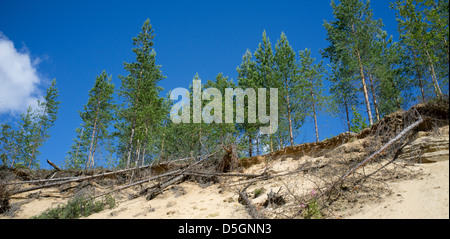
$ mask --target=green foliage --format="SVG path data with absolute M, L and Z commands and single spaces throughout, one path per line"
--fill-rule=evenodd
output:
M 298 90 L 301 83 L 300 79 L 298 75 L 299 71 L 299 66 L 298 66 L 295 52 L 290 45 L 286 36 L 283 31 L 276 45 L 275 59 L 275 73 L 278 80 L 279 98 L 279 134 L 278 139 L 289 139 L 291 147 L 294 143 L 294 139 L 297 135 L 296 133 L 303 124 L 305 120 L 305 112 L 302 108 L 302 95 Z
M 431 86 L 434 90 L 435 97 L 441 97 L 443 90 L 448 92 L 448 72 L 449 49 L 448 36 L 449 38 L 448 19 L 448 0 L 441 1 L 427 0 L 398 0 L 390 4 L 392 8 L 396 10 L 399 34 L 402 46 L 408 54 L 404 59 L 411 65 L 411 69 L 415 71 L 415 78 L 412 82 L 415 86 L 421 88 L 422 95 L 422 99 L 425 99 L 427 88 Z M 447 87 L 440 87 L 443 82 Z M 430 76 L 430 80 L 426 80 L 426 76 Z
M 340 114 L 344 117 L 347 124 L 347 130 L 351 131 L 350 127 L 351 123 L 350 122 L 351 114 L 350 110 L 351 106 L 357 104 L 357 89 L 353 85 L 354 77 L 348 67 L 340 62 L 332 64 L 332 69 L 329 80 L 333 83 L 330 88 L 331 98 L 333 102 L 333 106 L 337 106 Z
M 106 195 L 104 200 L 100 201 L 95 201 L 91 198 L 79 196 L 71 199 L 64 205 L 60 205 L 55 208 L 49 209 L 45 211 L 39 215 L 32 217 L 32 219 L 76 219 L 82 217 L 86 217 L 95 213 L 102 211 L 107 208 L 115 208 L 115 200 L 111 195 Z
M 132 49 L 136 56 L 136 61 L 131 63 L 124 63 L 124 68 L 129 74 L 125 76 L 119 76 L 121 83 L 119 94 L 122 98 L 124 104 L 118 112 L 118 120 L 115 126 L 117 130 L 115 134 L 118 138 L 117 141 L 119 145 L 117 152 L 126 167 L 140 163 L 144 164 L 147 153 L 152 153 L 157 140 L 157 132 L 155 131 L 168 113 L 162 105 L 164 100 L 158 95 L 163 89 L 157 84 L 165 78 L 160 69 L 161 65 L 156 65 L 156 54 L 153 48 L 153 40 L 155 36 L 151 25 L 148 18 L 144 23 L 141 31 L 137 36 L 133 38 L 133 45 L 137 47 Z
M 51 127 L 54 126 L 56 120 L 60 102 L 57 99 L 59 95 L 59 91 L 56 87 L 56 80 L 53 80 L 44 97 L 44 101 L 38 101 L 38 108 L 32 117 L 33 119 L 32 133 L 30 133 L 30 138 L 28 138 L 30 147 L 30 151 L 27 156 L 29 155 L 28 167 L 34 166 L 37 168 L 39 167 L 39 163 L 35 161 L 40 153 L 37 149 L 43 145 L 43 144 L 50 136 L 48 132 Z
M 352 109 L 353 118 L 351 121 L 351 126 L 350 128 L 351 132 L 358 133 L 362 130 L 368 127 L 368 126 L 365 120 L 361 115 L 356 109 L 355 107 L 350 108 Z
M 263 188 L 257 188 L 259 189 L 255 189 L 253 193 L 254 193 L 254 198 L 256 198 L 260 196 L 261 194 L 265 192 L 265 189 Z
M 313 117 L 315 124 L 316 137 L 316 141 L 319 141 L 319 133 L 318 129 L 317 116 L 323 112 L 331 112 L 334 110 L 329 106 L 333 103 L 323 90 L 323 81 L 326 70 L 323 66 L 323 61 L 318 63 L 314 64 L 315 58 L 312 58 L 310 49 L 306 49 L 299 52 L 300 58 L 300 66 L 299 73 L 300 83 L 295 89 L 297 93 L 301 95 L 301 101 L 303 105 L 307 105 L 309 106 L 302 109 L 306 116 Z
M 54 79 L 47 90 L 43 101 L 38 101 L 38 106 L 35 110 L 30 106 L 28 107 L 26 112 L 21 114 L 17 125 L 17 129 L 13 129 L 9 124 L 1 124 L 0 145 L 0 157 L 3 164 L 8 164 L 15 167 L 39 168 L 40 164 L 37 159 L 38 155 L 40 154 L 39 149 L 50 136 L 48 131 L 54 124 L 56 120 L 60 102 L 56 101 L 59 93 Z
M 373 124 L 372 114 L 372 110 L 367 86 L 369 81 L 370 71 L 371 49 L 376 36 L 381 33 L 382 21 L 373 19 L 373 15 L 369 1 L 353 0 L 344 0 L 336 4 L 333 0 L 331 4 L 333 10 L 333 14 L 335 18 L 333 21 L 325 21 L 324 26 L 327 32 L 327 39 L 331 44 L 322 52 L 323 56 L 330 59 L 330 61 L 336 70 L 345 66 L 348 71 L 344 74 L 350 73 L 351 76 L 356 76 L 360 79 L 362 92 L 364 97 L 364 101 L 370 124 Z M 350 77 L 345 77 L 346 80 L 351 79 Z M 374 93 L 372 89 L 372 96 Z
M 97 76 L 93 87 L 89 92 L 89 99 L 82 112 L 78 112 L 83 122 L 80 128 L 76 129 L 77 136 L 74 141 L 68 153 L 65 164 L 67 168 L 82 169 L 80 168 L 94 167 L 94 159 L 96 152 L 98 155 L 101 151 L 101 146 L 111 140 L 111 136 L 108 131 L 108 128 L 114 119 L 114 112 L 117 108 L 113 99 L 115 85 L 111 81 L 111 76 L 108 77 L 107 73 L 104 70 L 101 75 Z
M 304 208 L 302 212 L 302 215 L 304 219 L 322 219 L 323 217 L 323 216 L 320 210 L 320 207 L 316 199 L 312 199 L 305 205 L 301 205 L 302 208 Z

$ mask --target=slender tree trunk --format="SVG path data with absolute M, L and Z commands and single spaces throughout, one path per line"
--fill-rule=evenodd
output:
M 318 130 L 317 117 L 315 103 L 314 91 L 312 81 L 310 78 L 310 83 L 311 87 L 310 92 L 312 103 L 313 112 L 315 127 L 316 138 L 316 142 L 319 142 L 319 134 Z
M 129 144 L 129 148 L 128 152 L 126 168 L 128 168 L 130 164 L 132 151 L 132 146 L 135 130 L 136 124 L 137 106 L 139 97 L 140 87 L 141 80 L 140 79 L 142 76 L 143 72 L 142 65 L 141 65 L 139 78 L 137 79 L 138 81 L 138 85 L 136 94 L 136 98 L 134 100 L 133 105 L 135 108 L 133 114 L 133 120 L 131 134 Z
M 141 166 L 144 166 L 145 160 L 144 162 L 145 158 L 145 155 L 146 151 L 147 143 L 145 143 L 143 149 L 141 160 Z
M 17 144 L 15 149 L 15 153 L 14 153 L 12 158 L 11 167 L 15 166 L 14 165 L 15 160 L 17 157 L 19 149 L 19 144 Z
M 145 153 L 147 147 L 148 141 L 148 129 L 149 125 L 147 120 L 147 124 L 145 130 L 145 134 L 144 143 L 142 157 L 141 164 L 143 167 L 144 163 Z
M 201 122 L 199 126 L 200 128 L 199 132 L 199 136 L 198 151 L 198 155 L 196 156 L 200 156 L 201 154 L 202 144 L 201 140 L 202 136 L 201 132 L 202 134 L 202 131 Z
M 91 137 L 91 141 L 89 155 L 88 160 L 85 167 L 87 169 L 93 159 L 93 148 L 95 137 L 97 123 L 99 112 L 98 114 L 101 101 L 98 101 L 96 112 L 96 119 L 95 117 L 93 132 Z
M 370 102 L 369 100 L 367 86 L 365 82 L 365 78 L 363 68 L 360 57 L 359 52 L 357 52 L 358 59 L 359 63 L 361 79 L 362 82 L 364 95 L 366 108 L 370 125 L 373 125 L 373 120 L 371 111 Z
M 279 140 L 278 144 L 279 142 L 279 146 L 280 150 L 282 148 L 284 148 L 284 146 L 282 136 L 280 130 L 278 130 Z
M 252 138 L 249 134 L 249 157 L 252 157 Z
M 289 127 L 290 139 L 290 143 L 292 147 L 294 145 L 293 136 L 293 132 L 291 116 L 290 101 L 289 95 L 288 84 L 287 79 L 285 80 L 286 94 L 287 109 L 288 117 Z
M 79 149 L 82 141 L 84 129 L 84 125 L 81 131 L 81 134 L 79 143 L 78 144 L 76 153 L 75 158 L 76 159 L 78 159 Z
M 443 40 L 443 42 L 446 49 L 447 62 L 448 60 L 449 62 L 449 46 L 445 37 L 444 35 Z
M 140 150 L 141 148 L 140 141 L 138 138 L 137 143 L 136 154 L 135 165 L 136 169 L 138 166 L 138 161 L 140 157 Z
M 380 116 L 378 107 L 377 102 L 377 98 L 375 92 L 375 88 L 373 82 L 373 78 L 372 74 L 369 73 L 370 86 L 373 100 L 375 112 L 377 121 L 381 120 L 380 119 Z
M 270 152 L 274 152 L 273 142 L 273 138 L 272 135 L 269 135 L 270 145 Z
M 435 71 L 433 62 L 432 61 L 431 57 L 428 51 L 429 50 L 425 50 L 427 57 L 430 63 L 429 67 L 431 74 L 432 79 L 434 84 L 435 92 L 437 97 L 440 98 L 442 97 L 442 93 L 437 79 Z M 425 42 L 425 47 L 427 47 L 427 45 Z
M 164 146 L 166 133 L 163 129 L 163 134 L 161 146 L 160 157 L 161 159 L 163 156 L 164 150 Z M 165 128 L 167 124 L 167 122 L 165 119 L 163 126 L 165 126 L 162 128 Z
M 129 144 L 129 147 L 127 159 L 126 168 L 129 168 L 131 157 L 132 149 L 132 145 L 134 134 L 135 128 L 134 130 L 135 124 L 135 118 L 133 121 L 131 133 Z
M 272 134 L 269 135 L 270 143 L 270 151 L 273 152 L 274 151 L 273 142 L 273 138 Z M 269 126 L 270 128 L 271 131 L 271 125 Z
M 256 152 L 257 150 L 256 154 L 259 155 L 260 155 L 259 142 L 259 135 L 257 132 L 256 141 Z
M 370 125 L 373 125 L 373 121 L 372 116 L 370 104 L 367 87 L 365 78 L 363 66 L 359 50 L 358 46 L 356 44 L 356 48 L 355 50 L 357 57 L 357 58 L 359 65 L 361 80 L 362 82 L 364 95 L 366 107 L 367 112 Z M 354 25 L 352 25 L 352 28 L 353 34 L 356 40 L 356 33 L 355 35 Z
M 94 147 L 92 153 L 91 167 L 93 168 L 95 163 L 95 154 L 97 149 L 98 135 L 99 130 L 97 130 L 94 143 Z
M 30 168 L 35 152 L 35 151 L 37 147 L 38 142 L 40 139 L 41 133 L 43 122 L 45 120 L 41 119 L 38 133 L 38 136 L 36 140 L 33 145 L 33 149 L 31 154 L 30 161 L 28 167 L 29 168 Z M 43 116 L 45 115 L 47 110 L 47 105 L 44 110 Z

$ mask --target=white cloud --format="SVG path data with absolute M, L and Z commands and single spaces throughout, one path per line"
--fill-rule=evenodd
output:
M 0 32 L 0 114 L 8 113 L 13 114 L 24 112 L 31 105 L 34 109 L 37 105 L 37 101 L 41 96 L 38 86 L 42 83 L 42 79 L 37 75 L 36 67 L 40 60 L 40 59 L 32 60 L 26 50 L 22 53 L 15 49 L 13 42 L 10 40 Z

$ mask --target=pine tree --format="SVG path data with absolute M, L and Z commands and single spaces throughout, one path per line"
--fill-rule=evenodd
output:
M 436 64 L 438 61 L 438 57 L 435 50 L 440 44 L 440 42 L 443 42 L 441 49 L 447 49 L 447 57 L 448 55 L 448 20 L 446 28 L 442 20 L 437 20 L 438 12 L 434 6 L 434 1 L 417 0 L 398 0 L 391 5 L 397 12 L 398 31 L 399 31 L 401 41 L 410 52 L 414 60 L 414 64 L 418 64 L 415 69 L 420 69 L 420 65 L 425 64 L 429 72 L 436 97 L 442 97 L 442 92 L 436 71 Z M 422 85 L 421 81 L 418 85 Z
M 136 161 L 139 159 L 137 152 L 143 150 L 148 147 L 150 131 L 162 120 L 164 116 L 161 112 L 162 98 L 159 97 L 159 93 L 162 89 L 157 83 L 165 78 L 162 74 L 159 65 L 156 65 L 156 54 L 153 48 L 154 33 L 148 18 L 144 23 L 141 31 L 137 37 L 133 38 L 133 45 L 137 47 L 132 50 L 136 55 L 136 62 L 130 63 L 124 63 L 125 70 L 130 74 L 126 76 L 118 76 L 121 80 L 121 86 L 119 94 L 123 99 L 126 106 L 119 111 L 120 122 L 115 127 L 120 130 L 119 135 L 119 140 L 122 144 L 120 153 L 124 158 L 126 168 L 130 166 L 133 153 Z
M 236 88 L 234 83 L 227 77 L 223 76 L 220 72 L 216 77 L 214 81 L 208 80 L 204 87 L 206 91 L 209 88 L 217 88 L 223 97 L 221 102 L 222 106 L 222 123 L 217 123 L 213 122 L 204 126 L 208 127 L 211 133 L 208 136 L 208 143 L 214 145 L 221 145 L 225 146 L 234 142 L 236 138 L 236 124 L 232 123 L 226 123 L 225 120 L 226 108 L 225 103 L 225 95 L 226 97 L 225 89 L 229 88 L 233 89 Z M 232 114 L 234 120 L 235 117 L 235 113 L 233 109 Z M 210 114 L 214 114 L 213 110 Z M 233 106 L 235 101 L 232 101 Z
M 258 88 L 274 88 L 283 89 L 283 82 L 279 79 L 277 77 L 275 69 L 275 58 L 274 54 L 270 40 L 267 36 L 265 29 L 262 35 L 262 40 L 254 54 L 255 60 L 255 78 L 254 82 L 256 87 L 255 90 Z M 266 135 L 269 139 L 269 144 L 270 150 L 272 153 L 275 149 L 274 141 L 278 141 L 279 148 L 284 147 L 285 138 L 280 130 L 275 134 Z M 285 105 L 284 100 L 283 94 L 279 94 L 279 105 L 281 106 Z M 283 115 L 286 112 L 280 110 L 284 107 L 279 107 L 279 116 Z M 251 145 L 255 137 L 249 137 L 249 144 Z M 267 103 L 266 110 L 269 109 L 270 101 L 267 100 L 266 103 Z M 266 99 L 270 98 L 267 91 Z M 282 120 L 279 120 L 279 124 L 282 125 Z M 281 117 L 281 119 L 286 119 L 286 117 Z M 256 136 L 258 133 L 256 130 Z
M 314 64 L 315 59 L 311 57 L 311 53 L 310 49 L 306 49 L 299 52 L 300 70 L 300 78 L 301 84 L 296 88 L 298 93 L 303 94 L 303 99 L 304 103 L 311 106 L 307 109 L 307 115 L 312 116 L 314 120 L 316 138 L 316 142 L 319 142 L 319 137 L 318 122 L 317 117 L 320 111 L 325 111 L 329 104 L 329 100 L 323 91 L 323 80 L 325 72 L 322 61 L 316 64 Z
M 351 121 L 351 132 L 358 133 L 365 128 L 367 128 L 367 125 L 365 121 L 361 115 L 356 109 L 353 105 L 351 109 L 352 111 L 353 117 Z
M 10 159 L 15 149 L 14 145 L 15 133 L 16 133 L 9 124 L 5 123 L 0 125 L 1 132 L 0 135 L 0 159 L 2 163 L 2 165 L 6 165 L 5 166 L 9 165 L 11 160 Z
M 246 53 L 242 56 L 242 62 L 238 68 L 237 66 L 238 78 L 238 86 L 243 89 L 252 88 L 256 92 L 259 87 L 257 67 L 257 63 L 253 59 L 252 53 L 247 49 Z M 258 129 L 259 125 L 258 123 L 254 124 L 248 122 L 244 116 L 244 123 L 237 124 L 238 130 L 242 133 L 244 138 L 247 143 L 243 144 L 248 147 L 248 155 L 251 157 L 253 154 L 253 141 L 258 135 Z M 243 109 L 248 110 L 247 104 Z M 249 111 L 245 111 L 245 115 L 247 115 Z M 249 102 L 245 102 L 246 104 Z
M 116 106 L 113 97 L 115 85 L 111 82 L 112 78 L 104 71 L 99 75 L 97 76 L 93 87 L 89 92 L 89 96 L 88 101 L 82 112 L 79 112 L 82 122 L 81 127 L 76 129 L 77 137 L 75 138 L 70 150 L 66 159 L 66 167 L 80 169 L 84 167 L 85 169 L 94 167 L 95 163 L 95 156 L 96 152 L 101 151 L 100 146 L 110 140 L 111 140 L 111 134 L 107 131 L 113 120 L 113 114 L 116 109 Z
M 32 166 L 39 168 L 39 163 L 33 160 L 32 153 L 35 147 L 36 139 L 38 135 L 36 120 L 36 115 L 31 106 L 28 107 L 26 112 L 21 114 L 17 132 L 16 131 L 14 142 L 15 142 L 15 146 L 11 164 L 11 167 L 26 167 L 30 168 Z
M 6 153 L 4 153 L 2 157 L 12 166 L 33 168 L 39 168 L 39 162 L 37 162 L 37 156 L 40 154 L 39 149 L 50 136 L 49 134 L 49 130 L 54 124 L 56 120 L 60 102 L 57 101 L 58 94 L 59 95 L 55 80 L 53 80 L 50 86 L 46 91 L 46 95 L 44 96 L 42 101 L 38 99 L 38 108 L 34 109 L 30 106 L 28 107 L 26 112 L 21 114 L 17 130 L 12 130 L 10 126 L 4 125 L 2 134 L 4 138 L 3 140 L 8 141 L 3 147 L 11 151 Z M 11 148 L 12 143 L 14 146 Z
M 299 85 L 299 80 L 297 75 L 298 71 L 298 66 L 296 60 L 296 56 L 295 52 L 288 42 L 286 35 L 282 32 L 281 36 L 277 43 L 275 55 L 274 59 L 275 63 L 275 72 L 277 80 L 282 82 L 282 84 L 279 90 L 281 92 L 282 102 L 285 103 L 280 105 L 285 105 L 285 111 L 281 110 L 280 115 L 284 115 L 284 112 L 287 116 L 289 137 L 290 145 L 293 146 L 294 144 L 294 129 L 297 130 L 302 121 L 297 119 L 300 114 L 295 114 L 299 111 L 292 111 L 298 103 L 298 93 L 294 89 Z M 297 120 L 294 120 L 294 115 L 296 116 Z
M 367 71 L 368 62 L 370 54 L 370 48 L 377 33 L 379 33 L 382 25 L 381 20 L 374 20 L 369 1 L 365 3 L 360 0 L 343 0 L 337 5 L 333 0 L 331 3 L 335 20 L 330 22 L 325 21 L 324 25 L 327 31 L 327 40 L 332 44 L 325 49 L 325 56 L 335 59 L 341 59 L 345 58 L 352 68 L 355 73 L 359 74 L 361 82 L 369 123 L 373 125 L 372 109 L 369 97 L 369 89 L 367 85 L 368 80 Z
M 332 82 L 332 86 L 330 88 L 331 98 L 334 102 L 333 105 L 337 106 L 341 113 L 345 114 L 345 120 L 347 125 L 347 129 L 350 133 L 351 129 L 351 107 L 357 104 L 357 90 L 353 85 L 355 81 L 354 77 L 352 73 L 348 68 L 349 67 L 339 61 L 331 64 L 332 70 L 330 77 L 330 81 Z
M 398 42 L 394 42 L 392 36 L 389 39 L 386 32 L 382 32 L 374 43 L 372 48 L 371 59 L 371 70 L 372 76 L 376 84 L 375 86 L 374 93 L 379 100 L 378 102 L 379 114 L 381 117 L 385 115 L 400 109 L 409 101 L 409 83 L 407 79 L 408 76 L 407 71 L 402 64 L 402 59 L 404 56 L 403 50 Z

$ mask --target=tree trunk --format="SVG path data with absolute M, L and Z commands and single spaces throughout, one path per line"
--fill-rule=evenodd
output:
M 287 79 L 285 81 L 286 93 L 287 109 L 289 125 L 290 141 L 291 146 L 293 146 L 294 145 L 293 136 L 292 122 L 291 117 L 290 101 L 289 94 Z
M 141 147 L 139 139 L 137 141 L 136 156 L 135 163 L 135 167 L 138 167 L 138 161 L 140 157 L 140 151 Z
M 369 100 L 367 86 L 365 82 L 365 78 L 363 70 L 363 67 L 360 58 L 359 52 L 357 53 L 358 57 L 359 64 L 360 70 L 361 80 L 362 82 L 364 95 L 366 108 L 370 125 L 373 125 L 372 113 L 371 112 L 370 102 Z
M 310 93 L 312 101 L 313 114 L 314 118 L 315 128 L 316 138 L 316 142 L 319 142 L 319 136 L 317 120 L 317 116 L 316 112 L 315 101 L 313 89 L 313 85 L 311 79 L 310 81 L 311 87 L 310 91 L 311 89 Z
M 164 129 L 165 129 L 166 125 L 167 125 L 167 121 L 165 119 L 163 126 L 164 126 L 163 129 L 164 127 L 163 132 L 163 134 L 161 146 L 160 156 L 160 160 L 163 156 L 164 152 L 164 146 L 166 133 Z
M 129 143 L 129 147 L 127 159 L 126 168 L 129 168 L 131 157 L 132 149 L 132 145 L 134 134 L 135 128 L 134 130 L 135 124 L 135 119 L 133 122 L 131 134 Z
M 94 147 L 92 153 L 92 157 L 91 166 L 94 167 L 95 161 L 96 160 L 94 160 L 97 147 L 98 143 L 97 145 L 98 139 L 98 134 L 99 130 L 97 130 L 94 143 Z
M 144 164 L 145 152 L 147 147 L 148 141 L 148 122 L 145 130 L 145 136 L 143 150 L 141 164 L 142 167 Z
M 369 77 L 371 90 L 373 100 L 375 111 L 377 121 L 381 120 L 380 119 L 380 116 L 377 103 L 377 98 L 375 92 L 375 88 L 373 82 L 373 78 L 372 74 L 369 73 Z
M 256 139 L 256 154 L 259 155 L 260 155 L 259 142 L 259 134 L 257 134 Z
M 434 85 L 436 95 L 438 98 L 442 98 L 442 93 L 437 79 L 435 71 L 433 62 L 432 61 L 431 57 L 428 51 L 429 50 L 425 50 L 427 57 L 430 63 L 429 69 L 430 68 L 431 75 Z M 425 42 L 425 47 L 427 47 L 427 45 Z
M 279 142 L 279 149 L 284 148 L 283 140 L 282 137 L 281 132 L 282 131 L 278 130 L 279 140 L 278 144 Z
M 81 134 L 79 143 L 78 144 L 76 153 L 75 158 L 76 159 L 78 159 L 79 150 L 81 143 L 84 131 L 84 125 L 81 131 Z
M 28 167 L 29 168 L 30 168 L 35 152 L 35 151 L 37 147 L 38 142 L 40 138 L 42 126 L 43 124 L 43 119 L 41 119 L 38 133 L 38 137 L 34 143 L 33 145 L 33 149 L 31 154 L 30 161 Z M 47 105 L 44 110 L 43 116 L 45 115 L 47 110 Z
M 140 65 L 140 72 L 138 80 L 138 84 L 137 88 L 136 97 L 134 100 L 133 104 L 134 108 L 133 117 L 132 129 L 129 143 L 129 147 L 127 161 L 126 168 L 128 168 L 130 164 L 132 151 L 132 146 L 135 130 L 136 125 L 137 105 L 139 101 L 140 84 L 141 82 L 140 78 L 142 77 L 143 72 L 142 65 Z
M 373 122 L 371 110 L 367 87 L 365 78 L 363 66 L 358 46 L 356 44 L 356 48 L 355 50 L 357 57 L 357 58 L 359 65 L 361 80 L 362 82 L 364 95 L 367 112 L 370 125 L 373 125 Z M 352 28 L 353 34 L 356 40 L 356 33 L 355 35 L 354 25 L 352 25 Z
M 249 157 L 252 157 L 252 138 L 249 134 Z
M 85 168 L 86 170 L 93 159 L 93 148 L 95 137 L 97 122 L 99 113 L 98 115 L 98 113 L 101 101 L 98 101 L 96 112 L 96 117 L 94 123 L 93 133 L 92 134 L 90 148 L 88 160 L 86 164 Z

